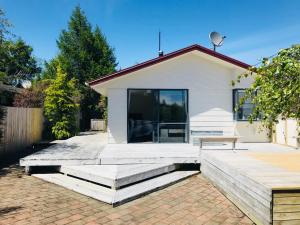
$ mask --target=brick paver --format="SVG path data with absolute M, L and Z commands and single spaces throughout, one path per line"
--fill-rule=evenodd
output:
M 200 175 L 194 176 L 169 187 L 133 201 L 114 208 L 109 205 L 87 197 L 53 184 L 48 183 L 37 178 L 25 175 L 22 169 L 15 165 L 0 170 L 0 225 L 19 224 L 54 224 L 58 225 L 69 224 L 86 224 L 90 225 L 99 224 L 113 225 L 122 224 L 170 224 L 174 225 L 179 224 L 186 224 L 195 225 L 200 224 L 215 225 L 252 224 L 252 222 L 236 207 L 205 179 Z

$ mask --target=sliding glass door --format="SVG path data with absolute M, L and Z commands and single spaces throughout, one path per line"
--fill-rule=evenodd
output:
M 182 143 L 187 142 L 187 132 L 188 128 L 187 125 L 188 119 L 187 121 L 188 116 L 187 99 L 187 90 L 159 90 L 159 122 L 158 126 L 159 134 L 159 142 L 175 142 Z
M 156 110 L 157 110 L 156 104 L 158 96 L 151 90 L 128 90 L 128 100 L 127 98 L 128 106 L 128 142 L 153 142 L 157 135 L 155 133 L 156 129 L 154 129 L 157 118 L 157 114 Z
M 164 90 L 152 89 L 128 89 L 128 142 L 131 143 L 142 142 L 167 143 L 171 142 L 180 143 L 184 143 L 188 141 L 188 94 L 187 90 L 170 90 L 162 89 Z

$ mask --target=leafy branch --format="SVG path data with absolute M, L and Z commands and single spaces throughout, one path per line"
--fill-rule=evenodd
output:
M 277 123 L 280 118 L 285 119 L 289 118 L 293 119 L 297 119 L 299 124 L 300 114 L 300 45 L 294 45 L 289 48 L 281 50 L 271 59 L 265 58 L 262 61 L 261 65 L 257 67 L 253 67 L 249 68 L 248 72 L 238 76 L 237 80 L 231 82 L 234 85 L 250 75 L 255 79 L 250 88 L 246 89 L 244 97 L 240 101 L 237 107 L 239 107 L 244 104 L 247 99 L 250 99 L 254 105 L 254 108 L 249 118 L 250 123 L 256 118 L 260 117 L 264 125 L 270 128 L 275 123 Z

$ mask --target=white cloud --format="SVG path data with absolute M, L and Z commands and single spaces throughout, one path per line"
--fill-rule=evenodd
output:
M 259 47 L 248 50 L 236 52 L 232 54 L 227 54 L 231 57 L 248 63 L 252 65 L 256 65 L 265 57 L 270 57 L 277 53 L 280 50 L 291 46 L 287 44 L 275 44 L 277 45 L 272 45 L 263 47 Z
M 251 49 L 256 48 L 259 46 L 263 47 L 264 46 L 269 46 L 274 44 L 275 43 L 281 42 L 287 39 L 295 37 L 300 37 L 300 25 L 292 25 L 294 26 L 290 26 L 275 30 L 268 30 L 243 37 L 243 38 L 231 41 L 230 40 L 229 38 L 222 48 L 222 51 L 232 52 L 235 51 L 239 51 L 241 48 L 246 49 Z
M 290 45 L 295 44 L 295 41 L 299 43 L 300 37 L 300 25 L 295 25 L 287 27 L 280 29 L 274 30 L 270 30 L 247 36 L 240 39 L 225 43 L 222 48 L 222 52 L 224 52 L 228 55 L 232 57 L 248 63 L 254 65 L 260 62 L 263 57 L 269 57 L 279 51 L 280 49 L 290 47 Z

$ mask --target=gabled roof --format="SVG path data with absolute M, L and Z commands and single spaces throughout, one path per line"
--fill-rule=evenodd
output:
M 217 52 L 199 45 L 195 44 L 179 50 L 172 52 L 156 58 L 138 64 L 118 71 L 114 73 L 108 75 L 88 82 L 88 86 L 93 86 L 103 82 L 128 74 L 133 72 L 165 61 L 176 57 L 192 51 L 199 51 L 227 62 L 242 68 L 247 69 L 251 66 L 250 65 Z

